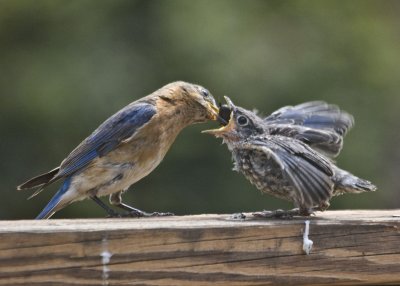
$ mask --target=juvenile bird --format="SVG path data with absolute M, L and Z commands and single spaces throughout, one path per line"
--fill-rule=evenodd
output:
M 196 85 L 180 81 L 168 84 L 151 94 L 133 102 L 110 117 L 103 123 L 88 137 L 81 143 L 62 161 L 60 166 L 46 173 L 33 178 L 17 187 L 19 190 L 37 187 L 39 188 L 31 197 L 35 196 L 46 186 L 59 180 L 63 180 L 61 188 L 53 197 L 36 219 L 48 219 L 56 212 L 73 202 L 88 198 L 90 198 L 102 207 L 111 216 L 120 215 L 100 200 L 99 196 L 110 195 L 109 200 L 111 204 L 128 211 L 131 216 L 169 215 L 169 213 L 147 213 L 122 203 L 122 193 L 135 183 L 153 171 L 161 161 L 181 130 L 188 125 L 218 119 L 218 108 L 213 97 L 206 88 Z
M 243 173 L 246 178 L 262 192 L 293 202 L 297 209 L 286 212 L 269 212 L 257 213 L 258 216 L 309 215 L 317 210 L 324 210 L 329 207 L 329 201 L 334 196 L 346 193 L 358 193 L 368 191 L 375 191 L 376 187 L 368 181 L 361 179 L 337 167 L 327 156 L 315 150 L 320 149 L 332 157 L 337 155 L 342 145 L 342 137 L 353 124 L 352 117 L 345 113 L 337 113 L 344 115 L 335 117 L 329 109 L 324 121 L 322 115 L 318 116 L 305 112 L 297 112 L 295 116 L 289 116 L 290 113 L 283 112 L 275 113 L 265 119 L 260 118 L 254 113 L 234 105 L 230 99 L 225 97 L 231 112 L 228 124 L 218 129 L 202 131 L 223 138 L 233 156 L 234 170 Z M 321 124 L 314 124 L 317 118 L 322 120 Z M 301 111 L 307 104 L 296 108 Z M 310 105 L 322 105 L 319 101 Z

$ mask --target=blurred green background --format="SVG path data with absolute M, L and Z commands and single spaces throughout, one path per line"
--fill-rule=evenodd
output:
M 345 146 L 338 160 L 339 166 L 375 183 L 380 189 L 375 193 L 342 196 L 332 200 L 331 209 L 352 208 L 399 208 L 400 142 L 399 128 L 400 86 L 400 1 L 225 1 L 221 0 L 185 1 L 56 1 L 1 1 L 0 6 L 0 188 L 2 195 L 0 202 L 0 219 L 34 218 L 58 188 L 57 184 L 28 202 L 29 191 L 17 192 L 16 186 L 31 177 L 58 166 L 62 159 L 103 121 L 122 107 L 172 81 L 183 80 L 204 85 L 219 100 L 227 94 L 240 106 L 256 109 L 266 115 L 282 106 L 318 99 L 337 104 L 355 116 L 356 124 L 345 140 Z M 125 202 L 147 211 L 170 211 L 179 214 L 210 213 L 226 213 L 260 210 L 266 208 L 290 208 L 291 204 L 261 194 L 240 175 L 232 171 L 231 155 L 221 141 L 199 132 L 217 125 L 212 122 L 185 128 L 163 162 L 153 173 L 130 188 L 124 197 Z M 104 217 L 104 212 L 89 200 L 73 204 L 58 213 L 54 217 Z

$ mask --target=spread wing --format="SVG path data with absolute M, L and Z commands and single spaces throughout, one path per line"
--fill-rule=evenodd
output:
M 52 182 L 62 177 L 68 176 L 80 170 L 85 167 L 94 159 L 105 155 L 116 148 L 120 143 L 134 135 L 137 130 L 147 123 L 155 114 L 156 110 L 153 105 L 145 103 L 135 103 L 128 106 L 116 113 L 102 124 L 74 150 L 69 155 L 61 164 L 59 172 L 52 180 Z
M 300 125 L 311 128 L 329 130 L 334 131 L 343 137 L 354 124 L 354 118 L 349 114 L 341 110 L 335 105 L 328 104 L 322 101 L 312 101 L 294 106 L 285 106 L 276 111 L 264 119 L 265 122 L 276 124 L 287 124 Z
M 267 158 L 272 158 L 280 167 L 284 177 L 292 184 L 296 193 L 296 200 L 300 206 L 312 207 L 323 201 L 328 200 L 331 196 L 333 185 L 332 179 L 333 173 L 332 166 L 328 159 L 316 152 L 305 144 L 296 140 L 280 136 L 260 136 L 252 138 L 242 145 L 242 147 L 263 152 Z
M 321 101 L 313 101 L 294 106 L 286 106 L 276 111 L 264 119 L 268 126 L 270 134 L 292 137 L 305 143 L 317 150 L 323 152 L 326 156 L 334 157 L 338 155 L 343 145 L 343 138 L 354 123 L 353 117 L 349 114 L 340 110 L 337 106 L 328 104 Z

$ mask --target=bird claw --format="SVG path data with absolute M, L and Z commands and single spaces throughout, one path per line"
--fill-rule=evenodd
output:
M 246 215 L 242 213 L 235 213 L 231 215 L 230 218 L 230 219 L 235 220 L 244 220 L 246 219 Z
M 298 209 L 288 210 L 287 211 L 280 209 L 276 209 L 278 210 L 270 211 L 264 210 L 260 212 L 257 212 L 253 213 L 253 216 L 259 218 L 271 218 L 288 219 L 292 219 L 294 216 L 299 214 L 298 211 Z
M 154 212 L 152 213 L 146 213 L 147 216 L 152 217 L 157 217 L 170 216 L 174 216 L 174 213 L 168 212 Z
M 115 211 L 111 212 L 110 211 L 106 217 L 107 218 L 121 218 L 125 216 L 125 214 L 122 214 Z
M 304 209 L 300 208 L 296 208 L 289 210 L 285 210 L 279 209 L 272 211 L 264 210 L 260 212 L 257 212 L 253 213 L 253 216 L 259 218 L 272 218 L 287 219 L 291 219 L 295 216 L 299 216 L 306 217 L 310 216 L 315 215 L 315 211 L 320 211 L 320 210 L 319 206 L 314 208 Z
M 153 212 L 149 213 L 142 211 L 136 210 L 128 213 L 128 216 L 133 217 L 138 217 L 136 218 L 143 217 L 159 217 L 168 216 L 172 216 L 175 214 L 168 212 L 165 213 L 161 212 Z
M 123 213 L 119 213 L 115 211 L 111 212 L 109 212 L 108 216 L 105 218 L 126 218 L 130 217 L 131 218 L 150 217 L 159 217 L 168 216 L 172 216 L 175 214 L 168 212 L 165 213 L 161 212 L 156 212 L 148 213 L 143 211 L 137 210 L 133 210 L 135 211 L 131 211 Z

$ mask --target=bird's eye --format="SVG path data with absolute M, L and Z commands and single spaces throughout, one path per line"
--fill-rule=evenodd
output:
M 202 96 L 207 97 L 209 96 L 209 91 L 205 89 L 201 89 L 200 92 L 202 95 Z
M 239 116 L 237 119 L 237 123 L 242 126 L 244 126 L 248 124 L 248 119 L 244 116 Z

